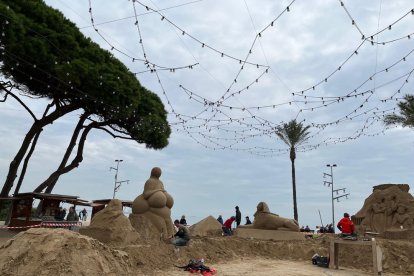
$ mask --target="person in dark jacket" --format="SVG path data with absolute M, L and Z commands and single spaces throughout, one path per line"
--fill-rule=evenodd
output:
M 58 211 L 55 216 L 54 215 L 55 220 L 59 221 L 63 221 L 66 215 L 66 209 L 65 209 L 62 207 L 60 207 Z
M 187 224 L 186 220 L 185 215 L 182 215 L 181 219 L 180 219 L 179 223 L 183 225 L 187 225 Z
M 66 221 L 78 221 L 79 219 L 78 215 L 77 215 L 74 207 L 70 207 L 69 210 L 69 212 L 66 218 Z
M 180 221 L 175 219 L 174 224 L 178 229 L 174 236 L 175 237 L 172 241 L 173 244 L 177 246 L 183 246 L 187 245 L 189 240 L 190 240 L 190 237 L 188 228 L 184 225 L 180 224 Z
M 344 217 L 338 222 L 337 227 L 342 233 L 343 236 L 349 236 L 354 234 L 355 228 L 354 224 L 353 223 L 349 217 L 350 217 L 348 213 L 344 213 Z
M 236 227 L 238 227 L 240 225 L 241 221 L 241 213 L 238 206 L 235 207 L 236 211 L 236 215 L 235 217 L 236 223 Z
M 222 215 L 219 215 L 217 219 L 218 222 L 222 225 L 223 225 L 223 220 Z
M 252 223 L 249 218 L 249 216 L 244 217 L 246 218 L 246 222 L 245 225 L 249 225 L 252 224 Z

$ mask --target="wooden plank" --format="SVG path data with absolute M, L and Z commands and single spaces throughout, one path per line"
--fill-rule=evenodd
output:
M 373 263 L 373 272 L 375 276 L 378 276 L 378 266 L 377 249 L 376 241 L 373 237 L 372 242 L 372 247 Z
M 329 266 L 330 269 L 335 269 L 334 261 L 335 257 L 335 245 L 334 247 L 335 243 L 333 239 L 332 239 L 330 243 L 329 256 L 330 257 Z

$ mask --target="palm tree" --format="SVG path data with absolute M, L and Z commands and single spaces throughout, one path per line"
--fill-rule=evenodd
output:
M 310 132 L 308 130 L 311 126 L 305 126 L 301 123 L 298 123 L 295 119 L 276 128 L 276 135 L 285 143 L 290 147 L 290 156 L 292 171 L 292 182 L 293 196 L 294 218 L 298 222 L 298 217 L 296 195 L 296 185 L 295 170 L 296 148 L 298 146 L 307 140 L 309 137 Z
M 394 114 L 385 115 L 384 122 L 387 125 L 392 125 L 399 124 L 403 126 L 404 127 L 414 128 L 414 95 L 405 95 L 404 97 L 404 101 L 398 102 L 398 106 L 400 110 L 400 115 Z

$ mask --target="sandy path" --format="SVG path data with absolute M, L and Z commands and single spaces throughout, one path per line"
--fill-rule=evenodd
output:
M 251 275 L 260 276 L 324 276 L 370 276 L 371 274 L 355 270 L 348 269 L 332 270 L 316 266 L 306 262 L 287 261 L 281 260 L 275 260 L 259 258 L 255 259 L 245 259 L 237 261 L 232 261 L 227 263 L 209 264 L 205 265 L 215 268 L 218 272 L 214 275 L 227 276 Z M 155 275 L 166 276 L 191 275 L 195 275 L 175 268 L 168 271 L 157 272 Z M 382 275 L 391 276 L 396 275 L 387 273 Z

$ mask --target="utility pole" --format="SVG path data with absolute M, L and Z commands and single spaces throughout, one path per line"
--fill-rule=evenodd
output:
M 331 194 L 332 214 L 332 224 L 333 230 L 335 233 L 335 223 L 334 204 L 334 200 L 338 200 L 336 201 L 339 202 L 339 198 L 344 197 L 348 198 L 349 193 L 346 193 L 346 188 L 334 189 L 334 188 L 333 167 L 337 167 L 337 165 L 335 164 L 328 164 L 325 166 L 330 167 L 330 174 L 326 173 L 323 174 L 324 179 L 326 176 L 330 177 L 331 181 L 324 181 L 324 185 L 328 185 L 328 187 L 331 187 Z M 338 195 L 340 190 L 341 191 L 345 194 L 339 195 Z M 337 196 L 334 196 L 334 193 L 335 191 Z
M 113 193 L 113 199 L 115 198 L 115 194 L 119 189 L 122 183 L 127 182 L 125 183 L 129 184 L 129 180 L 118 181 L 118 177 L 119 165 L 120 162 L 123 162 L 123 160 L 119 159 L 118 161 L 118 159 L 114 161 L 117 163 L 116 168 L 114 167 L 110 167 L 110 170 L 115 170 L 116 173 L 115 174 L 114 188 Z

